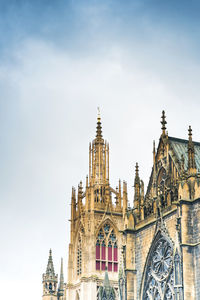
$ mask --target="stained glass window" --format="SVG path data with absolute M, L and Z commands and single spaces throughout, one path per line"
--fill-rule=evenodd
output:
M 102 228 L 101 227 L 97 236 L 96 247 L 96 270 L 103 270 L 103 272 L 106 268 L 106 266 L 108 267 L 108 271 L 112 272 L 110 271 L 118 272 L 118 250 L 116 233 L 109 223 L 108 222 L 104 224 Z

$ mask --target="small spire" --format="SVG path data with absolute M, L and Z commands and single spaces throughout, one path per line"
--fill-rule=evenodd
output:
M 52 251 L 50 248 L 49 252 L 49 256 L 46 270 L 46 274 L 45 272 L 42 277 L 43 279 L 43 296 L 47 294 L 55 297 L 57 292 L 57 274 L 55 274 L 54 269 L 52 255 Z
M 194 144 L 192 140 L 192 131 L 191 126 L 189 126 L 188 133 L 189 140 L 188 141 L 188 168 L 189 174 L 195 174 L 197 170 L 196 170 L 195 153 Z
M 53 263 L 52 255 L 52 251 L 50 248 L 49 253 L 49 255 L 48 262 L 46 270 L 46 274 L 49 275 L 55 276 L 54 268 Z
M 162 128 L 162 134 L 165 135 L 166 134 L 165 129 L 166 131 L 166 126 L 165 125 L 167 124 L 166 119 L 165 112 L 163 109 L 161 119 L 162 119 L 161 122 L 162 126 L 161 130 Z
M 60 275 L 59 290 L 59 294 L 64 291 L 64 281 L 63 266 L 63 258 L 61 258 L 61 264 Z
M 97 123 L 96 134 L 96 138 L 97 140 L 101 140 L 102 138 L 102 132 L 101 121 L 100 110 L 98 106 L 98 110 Z

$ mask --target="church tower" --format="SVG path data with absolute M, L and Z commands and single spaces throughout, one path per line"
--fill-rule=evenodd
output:
M 74 187 L 72 188 L 71 205 L 71 225 L 68 264 L 67 299 L 74 300 L 89 300 L 98 299 L 99 290 L 103 283 L 106 267 L 108 270 L 111 284 L 114 288 L 117 297 L 118 294 L 118 268 L 122 244 L 122 238 L 119 231 L 123 230 L 123 222 L 127 207 L 127 186 L 125 181 L 123 184 L 123 197 L 121 189 L 121 181 L 116 189 L 112 188 L 109 181 L 109 145 L 103 138 L 100 113 L 98 113 L 97 121 L 96 136 L 89 146 L 89 174 L 86 178 L 85 189 L 83 186 L 82 181 L 79 183 L 77 193 Z
M 57 289 L 58 275 L 55 274 L 53 262 L 51 249 L 50 248 L 48 262 L 46 270 L 46 273 L 43 274 L 43 300 L 56 300 L 57 298 Z

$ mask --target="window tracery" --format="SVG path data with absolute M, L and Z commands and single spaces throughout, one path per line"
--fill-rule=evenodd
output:
M 114 230 L 107 221 L 100 229 L 97 236 L 96 245 L 96 270 L 100 270 L 104 271 L 107 265 L 108 271 L 118 272 L 118 247 L 116 235 Z
M 174 281 L 174 276 L 173 247 L 171 243 L 165 238 L 160 234 L 155 240 L 153 246 L 150 251 L 150 255 L 149 255 L 146 268 L 146 272 L 144 280 L 143 300 L 175 300 Z

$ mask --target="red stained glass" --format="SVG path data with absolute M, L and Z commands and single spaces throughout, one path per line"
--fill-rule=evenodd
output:
M 109 262 L 108 265 L 108 271 L 112 271 L 112 263 Z
M 112 261 L 112 246 L 108 246 L 108 260 L 111 261 Z
M 105 270 L 106 268 L 106 263 L 104 262 L 102 262 L 102 270 Z
M 116 246 L 114 249 L 114 261 L 118 261 L 118 250 Z
M 114 263 L 114 272 L 117 272 L 118 270 L 118 264 L 116 263 Z
M 96 259 L 100 259 L 100 246 L 98 245 L 96 245 Z
M 103 244 L 102 246 L 102 260 L 105 260 L 106 258 L 106 248 Z
M 96 261 L 96 270 L 100 270 L 100 261 Z

